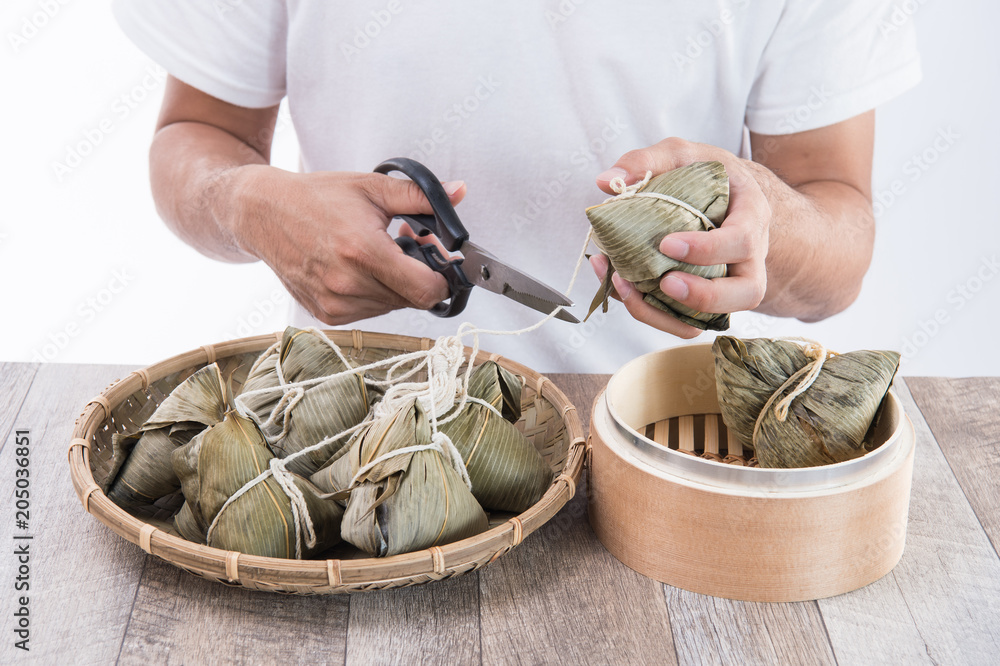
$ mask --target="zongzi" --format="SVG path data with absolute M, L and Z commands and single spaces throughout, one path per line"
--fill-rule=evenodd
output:
M 472 484 L 472 493 L 484 508 L 521 513 L 539 500 L 551 483 L 552 472 L 538 451 L 512 423 L 520 417 L 521 382 L 517 377 L 490 360 L 479 366 L 470 378 L 468 394 L 493 406 L 494 410 L 478 402 L 467 402 L 458 416 L 440 426 L 440 430 L 450 438 L 461 455 Z
M 308 480 L 290 473 L 289 478 L 302 496 L 309 516 L 299 514 L 298 528 L 291 500 L 273 475 L 264 478 L 227 504 L 231 497 L 266 470 L 274 457 L 254 423 L 230 411 L 222 422 L 208 429 L 174 452 L 173 464 L 182 484 L 185 502 L 175 519 L 175 527 L 184 538 L 214 547 L 269 557 L 294 558 L 299 550 L 304 557 L 320 552 L 339 542 L 340 522 L 344 510 L 336 501 L 325 497 Z M 305 543 L 306 521 L 311 521 L 316 539 L 312 545 Z M 209 536 L 213 521 L 217 522 Z
M 744 445 L 752 447 L 761 467 L 806 467 L 837 463 L 864 455 L 870 445 L 869 428 L 897 370 L 900 356 L 897 352 L 865 350 L 833 355 L 817 345 L 803 346 L 792 341 L 761 339 L 742 340 L 721 335 L 713 345 L 719 403 L 726 426 Z
M 177 448 L 186 444 L 199 432 L 221 421 L 228 406 L 228 388 L 217 365 L 213 363 L 200 369 L 175 388 L 135 434 L 114 434 L 112 468 L 105 480 L 103 489 L 111 500 L 123 508 L 128 509 L 151 503 L 178 490 L 181 485 L 171 465 L 171 455 Z
M 612 289 L 610 277 L 612 271 L 617 271 L 622 278 L 633 283 L 644 295 L 644 301 L 687 324 L 703 330 L 726 330 L 729 325 L 729 314 L 700 312 L 672 299 L 662 292 L 659 285 L 661 277 L 669 271 L 678 270 L 707 278 L 726 276 L 726 265 L 699 266 L 672 259 L 661 253 L 658 245 L 667 234 L 683 231 L 708 231 L 722 224 L 729 206 L 729 180 L 724 166 L 718 162 L 699 162 L 654 177 L 636 191 L 628 192 L 586 210 L 598 246 L 609 258 L 609 273 L 591 306 L 591 314 L 602 301 L 606 312 L 608 297 Z
M 387 556 L 453 542 L 485 531 L 488 527 L 488 518 L 460 475 L 453 467 L 454 459 L 433 446 L 432 431 L 427 417 L 416 401 L 412 401 L 394 414 L 378 419 L 355 437 L 346 455 L 312 477 L 322 490 L 339 490 L 342 496 L 348 496 L 342 527 L 342 538 L 373 556 Z M 398 456 L 392 453 L 405 449 Z
M 288 327 L 279 348 L 261 357 L 254 366 L 239 396 L 239 401 L 253 414 L 258 425 L 267 424 L 262 429 L 277 457 L 284 458 L 359 424 L 381 395 L 381 391 L 369 383 L 363 375 L 355 373 L 338 374 L 352 369 L 321 333 Z M 348 438 L 340 438 L 314 451 L 296 457 L 288 463 L 288 470 L 308 477 L 332 458 L 339 457 L 346 448 Z M 281 388 L 278 372 L 279 367 L 285 384 L 333 376 L 318 383 L 298 388 L 288 396 Z

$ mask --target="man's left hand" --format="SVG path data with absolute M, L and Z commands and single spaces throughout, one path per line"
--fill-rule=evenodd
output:
M 597 186 L 611 195 L 610 180 L 621 176 L 628 185 L 641 180 L 649 170 L 656 175 L 700 161 L 720 161 L 725 167 L 729 177 L 730 197 L 728 212 L 721 226 L 710 232 L 676 232 L 663 237 L 659 250 L 670 258 L 696 265 L 726 264 L 728 268 L 726 277 L 707 279 L 678 270 L 670 271 L 661 278 L 660 287 L 667 296 L 698 311 L 714 313 L 728 313 L 757 308 L 764 297 L 767 285 L 765 262 L 768 252 L 771 209 L 764 191 L 769 177 L 774 177 L 766 168 L 714 146 L 670 138 L 644 149 L 628 152 L 620 158 L 612 168 L 597 177 Z M 634 318 L 656 328 L 683 338 L 696 337 L 701 331 L 644 302 L 638 289 L 615 273 L 613 282 L 618 295 Z M 596 274 L 603 279 L 607 272 L 608 260 L 603 254 L 590 258 Z

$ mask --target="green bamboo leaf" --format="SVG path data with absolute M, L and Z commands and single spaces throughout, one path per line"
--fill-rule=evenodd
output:
M 722 336 L 713 344 L 719 400 L 725 424 L 741 441 L 751 441 L 761 467 L 805 467 L 837 463 L 865 454 L 869 430 L 898 368 L 899 354 L 891 351 L 856 351 L 827 358 L 813 384 L 792 401 L 786 419 L 780 421 L 773 406 L 794 390 L 809 370 L 811 361 L 794 342 L 763 339 L 743 340 Z
M 175 469 L 182 482 L 186 503 L 175 519 L 175 526 L 180 534 L 189 540 L 205 543 L 207 529 L 231 496 L 267 469 L 273 456 L 254 422 L 230 412 L 223 422 L 209 429 L 175 452 L 173 458 Z M 279 557 L 295 557 L 294 519 L 290 501 L 274 477 L 269 477 L 251 488 L 224 509 L 213 532 L 211 546 L 252 554 Z M 316 488 L 305 479 L 295 476 L 292 480 L 303 493 L 317 532 L 318 544 L 306 554 L 323 551 L 339 541 L 339 527 L 342 509 L 336 502 L 322 498 Z
M 228 390 L 217 365 L 213 363 L 200 369 L 180 384 L 168 395 L 138 432 L 130 434 L 116 434 L 113 438 L 113 454 L 111 470 L 104 481 L 103 488 L 110 499 L 123 508 L 129 509 L 149 504 L 178 490 L 181 484 L 173 470 L 171 456 L 175 449 L 186 444 L 200 431 L 221 421 L 228 407 L 227 394 Z
M 660 241 L 668 234 L 681 231 L 708 231 L 712 229 L 703 220 L 688 210 L 671 202 L 647 197 L 633 197 L 614 200 L 588 208 L 586 213 L 593 228 L 596 243 L 608 257 L 613 268 L 626 280 L 635 283 L 647 303 L 674 316 L 683 322 L 701 329 L 727 330 L 730 315 L 699 312 L 668 297 L 659 289 L 659 280 L 669 270 L 679 270 L 707 278 L 726 276 L 726 265 L 698 266 L 671 259 L 659 251 Z M 653 177 L 640 191 L 671 196 L 702 212 L 716 227 L 722 224 L 729 206 L 729 182 L 724 166 L 718 162 L 700 162 Z M 604 300 L 609 296 L 607 282 L 602 288 Z
M 359 476 L 359 484 L 351 490 L 343 520 L 342 535 L 345 540 L 371 555 L 384 556 L 402 553 L 448 543 L 488 530 L 488 518 L 457 473 L 437 451 L 431 449 L 389 458 Z M 430 444 L 431 430 L 425 414 L 414 401 L 391 417 L 376 422 L 354 441 L 350 451 L 327 469 L 336 471 L 342 485 L 369 463 L 386 453 L 409 446 Z M 322 490 L 328 489 L 317 483 Z
M 522 383 L 518 377 L 494 361 L 487 361 L 475 369 L 470 379 L 467 391 L 469 395 L 486 401 L 502 413 L 503 417 L 512 423 L 516 423 L 521 415 L 521 405 Z
M 866 434 L 898 368 L 899 354 L 895 352 L 865 350 L 834 356 L 826 361 L 818 377 L 808 390 L 793 400 L 785 420 L 780 422 L 771 406 L 794 389 L 797 382 L 791 381 L 792 386 L 778 393 L 766 407 L 755 439 L 757 459 L 763 467 L 805 467 L 835 463 L 859 457 L 865 453 Z
M 363 375 L 349 373 L 304 388 L 304 395 L 289 412 L 288 420 L 278 419 L 265 433 L 272 442 L 275 454 L 283 458 L 357 425 L 367 416 L 370 408 L 381 396 L 382 391 L 367 383 Z M 242 402 L 264 423 L 282 398 L 282 391 L 273 391 L 257 395 L 246 395 L 249 391 L 278 386 L 278 364 L 287 383 L 316 379 L 343 372 L 349 369 L 330 346 L 316 332 L 287 327 L 280 348 L 259 360 L 241 391 Z M 349 440 L 344 438 L 290 461 L 287 470 L 305 476 L 311 475 L 332 458 L 338 458 L 346 449 Z
M 296 553 L 294 518 L 290 500 L 276 479 L 268 477 L 232 503 L 223 511 L 213 532 L 209 546 L 267 557 L 294 558 Z M 316 487 L 300 476 L 292 475 L 293 482 L 302 494 L 316 533 L 316 547 L 310 548 L 303 543 L 302 557 L 307 558 L 318 554 L 340 542 L 340 531 L 343 509 L 339 504 L 321 495 Z
M 149 504 L 178 490 L 180 483 L 170 463 L 172 453 L 191 439 L 197 431 L 189 429 L 171 432 L 169 428 L 158 428 L 128 436 L 118 435 L 113 436 L 114 460 L 121 461 L 120 466 L 109 474 L 104 491 L 112 501 L 122 508 L 129 509 Z
M 494 412 L 481 404 L 470 402 L 463 409 L 460 415 L 441 426 L 440 430 L 452 440 L 462 457 L 471 481 L 473 494 L 484 508 L 521 513 L 538 501 L 551 483 L 552 472 L 538 451 L 511 422 L 500 417 Z M 469 384 L 469 395 L 483 400 L 498 409 L 516 400 L 520 416 L 520 382 L 513 374 L 488 361 L 475 370 Z
M 371 406 L 381 395 L 380 391 L 372 389 L 359 374 L 352 374 L 335 377 L 307 389 L 303 397 L 290 412 L 287 434 L 272 446 L 275 454 L 283 458 L 351 428 L 362 422 L 368 414 Z M 310 476 L 329 460 L 339 458 L 347 449 L 349 438 L 343 437 L 316 450 L 298 457 L 288 464 L 288 470 L 304 476 Z M 275 435 L 280 434 L 281 428 L 280 422 L 270 431 Z
M 791 341 L 763 339 L 743 339 L 727 336 L 719 336 L 713 343 L 712 349 L 715 360 L 715 371 L 718 399 L 724 423 L 746 450 L 753 450 L 753 432 L 757 417 L 771 396 L 790 376 L 810 362 L 801 345 Z
M 144 430 L 168 426 L 183 422 L 199 423 L 206 427 L 221 422 L 229 406 L 226 398 L 227 388 L 217 364 L 213 363 L 202 368 L 175 388 L 165 399 L 144 425 Z

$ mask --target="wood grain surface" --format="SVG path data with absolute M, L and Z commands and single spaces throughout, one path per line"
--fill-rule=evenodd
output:
M 1000 494 L 997 481 L 1000 477 L 1000 382 L 990 378 L 945 379 L 941 378 L 910 378 L 907 382 L 916 403 L 990 539 L 996 551 L 1000 551 Z
M 902 559 L 889 576 L 857 592 L 818 602 L 840 663 L 889 663 L 996 664 L 1000 647 L 1000 562 L 976 515 L 904 383 L 896 379 L 896 390 L 915 428 L 917 445 L 905 548 Z
M 679 664 L 688 665 L 713 664 L 835 664 L 836 660 L 825 632 L 822 618 L 815 602 L 787 603 L 753 603 L 710 597 L 663 585 L 677 647 Z
M 479 572 L 415 588 L 334 597 L 295 597 L 256 592 L 206 582 L 142 552 L 84 513 L 71 487 L 65 453 L 73 420 L 89 398 L 130 367 L 0 364 L 0 470 L 13 470 L 12 430 L 30 430 L 32 483 L 31 652 L 13 649 L 12 596 L 4 598 L 0 663 L 172 664 L 303 663 L 486 663 L 828 664 L 911 663 L 992 664 L 1000 652 L 1000 560 L 997 556 L 1000 434 L 1000 379 L 959 380 L 911 379 L 916 404 L 901 381 L 900 395 L 917 431 L 917 450 L 906 550 L 894 572 L 877 582 L 850 594 L 802 604 L 754 604 L 710 598 L 656 583 L 619 564 L 597 541 L 587 522 L 586 480 L 563 511 L 516 549 Z M 593 397 L 603 388 L 607 375 L 551 375 L 587 424 Z M 14 543 L 13 496 L 7 490 L 0 511 L 0 539 Z M 17 562 L 0 557 L 0 583 L 10 589 Z
M 30 534 L 30 598 L 31 625 L 30 652 L 23 653 L 13 647 L 13 613 L 4 611 L 0 663 L 11 663 L 15 654 L 19 660 L 42 664 L 64 663 L 70 655 L 86 655 L 84 663 L 114 663 L 120 650 L 145 555 L 84 513 L 71 485 L 67 460 L 68 443 L 73 422 L 88 400 L 115 379 L 132 369 L 112 366 L 50 364 L 39 367 L 14 419 L 14 427 L 30 430 L 31 509 L 29 530 L 16 530 L 16 534 Z M 13 551 L 14 510 L 7 498 L 0 514 L 0 539 L 5 553 Z M 0 470 L 4 470 L 4 485 L 9 489 L 13 483 L 14 447 L 8 443 L 0 453 Z M 11 590 L 17 565 L 13 556 L 0 557 L 0 580 L 5 590 Z M 9 609 L 13 596 L 9 591 L 4 597 L 4 605 Z

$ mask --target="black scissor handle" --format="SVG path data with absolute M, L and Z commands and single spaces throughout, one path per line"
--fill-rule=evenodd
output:
M 432 233 L 437 236 L 448 251 L 459 251 L 461 246 L 469 237 L 439 180 L 427 167 L 417 161 L 407 158 L 393 158 L 380 163 L 373 171 L 384 175 L 397 170 L 410 178 L 424 193 L 434 211 L 434 215 L 397 215 L 412 225 L 417 235 L 424 236 Z
M 434 244 L 420 245 L 410 237 L 402 236 L 395 239 L 396 244 L 409 256 L 422 262 L 433 270 L 442 274 L 448 282 L 450 291 L 449 301 L 437 303 L 429 312 L 440 317 L 452 317 L 463 311 L 466 305 L 473 286 L 467 279 L 461 268 L 462 259 L 446 261 Z
M 423 164 L 408 158 L 394 158 L 382 162 L 373 170 L 378 173 L 387 174 L 393 171 L 398 171 L 409 177 L 424 193 L 434 211 L 433 215 L 419 214 L 403 214 L 395 216 L 408 222 L 419 236 L 436 235 L 448 251 L 458 251 L 469 237 L 438 178 Z M 449 285 L 450 295 L 447 301 L 436 304 L 429 312 L 440 317 L 452 317 L 464 311 L 473 285 L 468 280 L 461 268 L 462 259 L 446 260 L 433 244 L 421 245 L 409 237 L 399 237 L 394 240 L 405 254 L 419 261 L 445 277 Z

